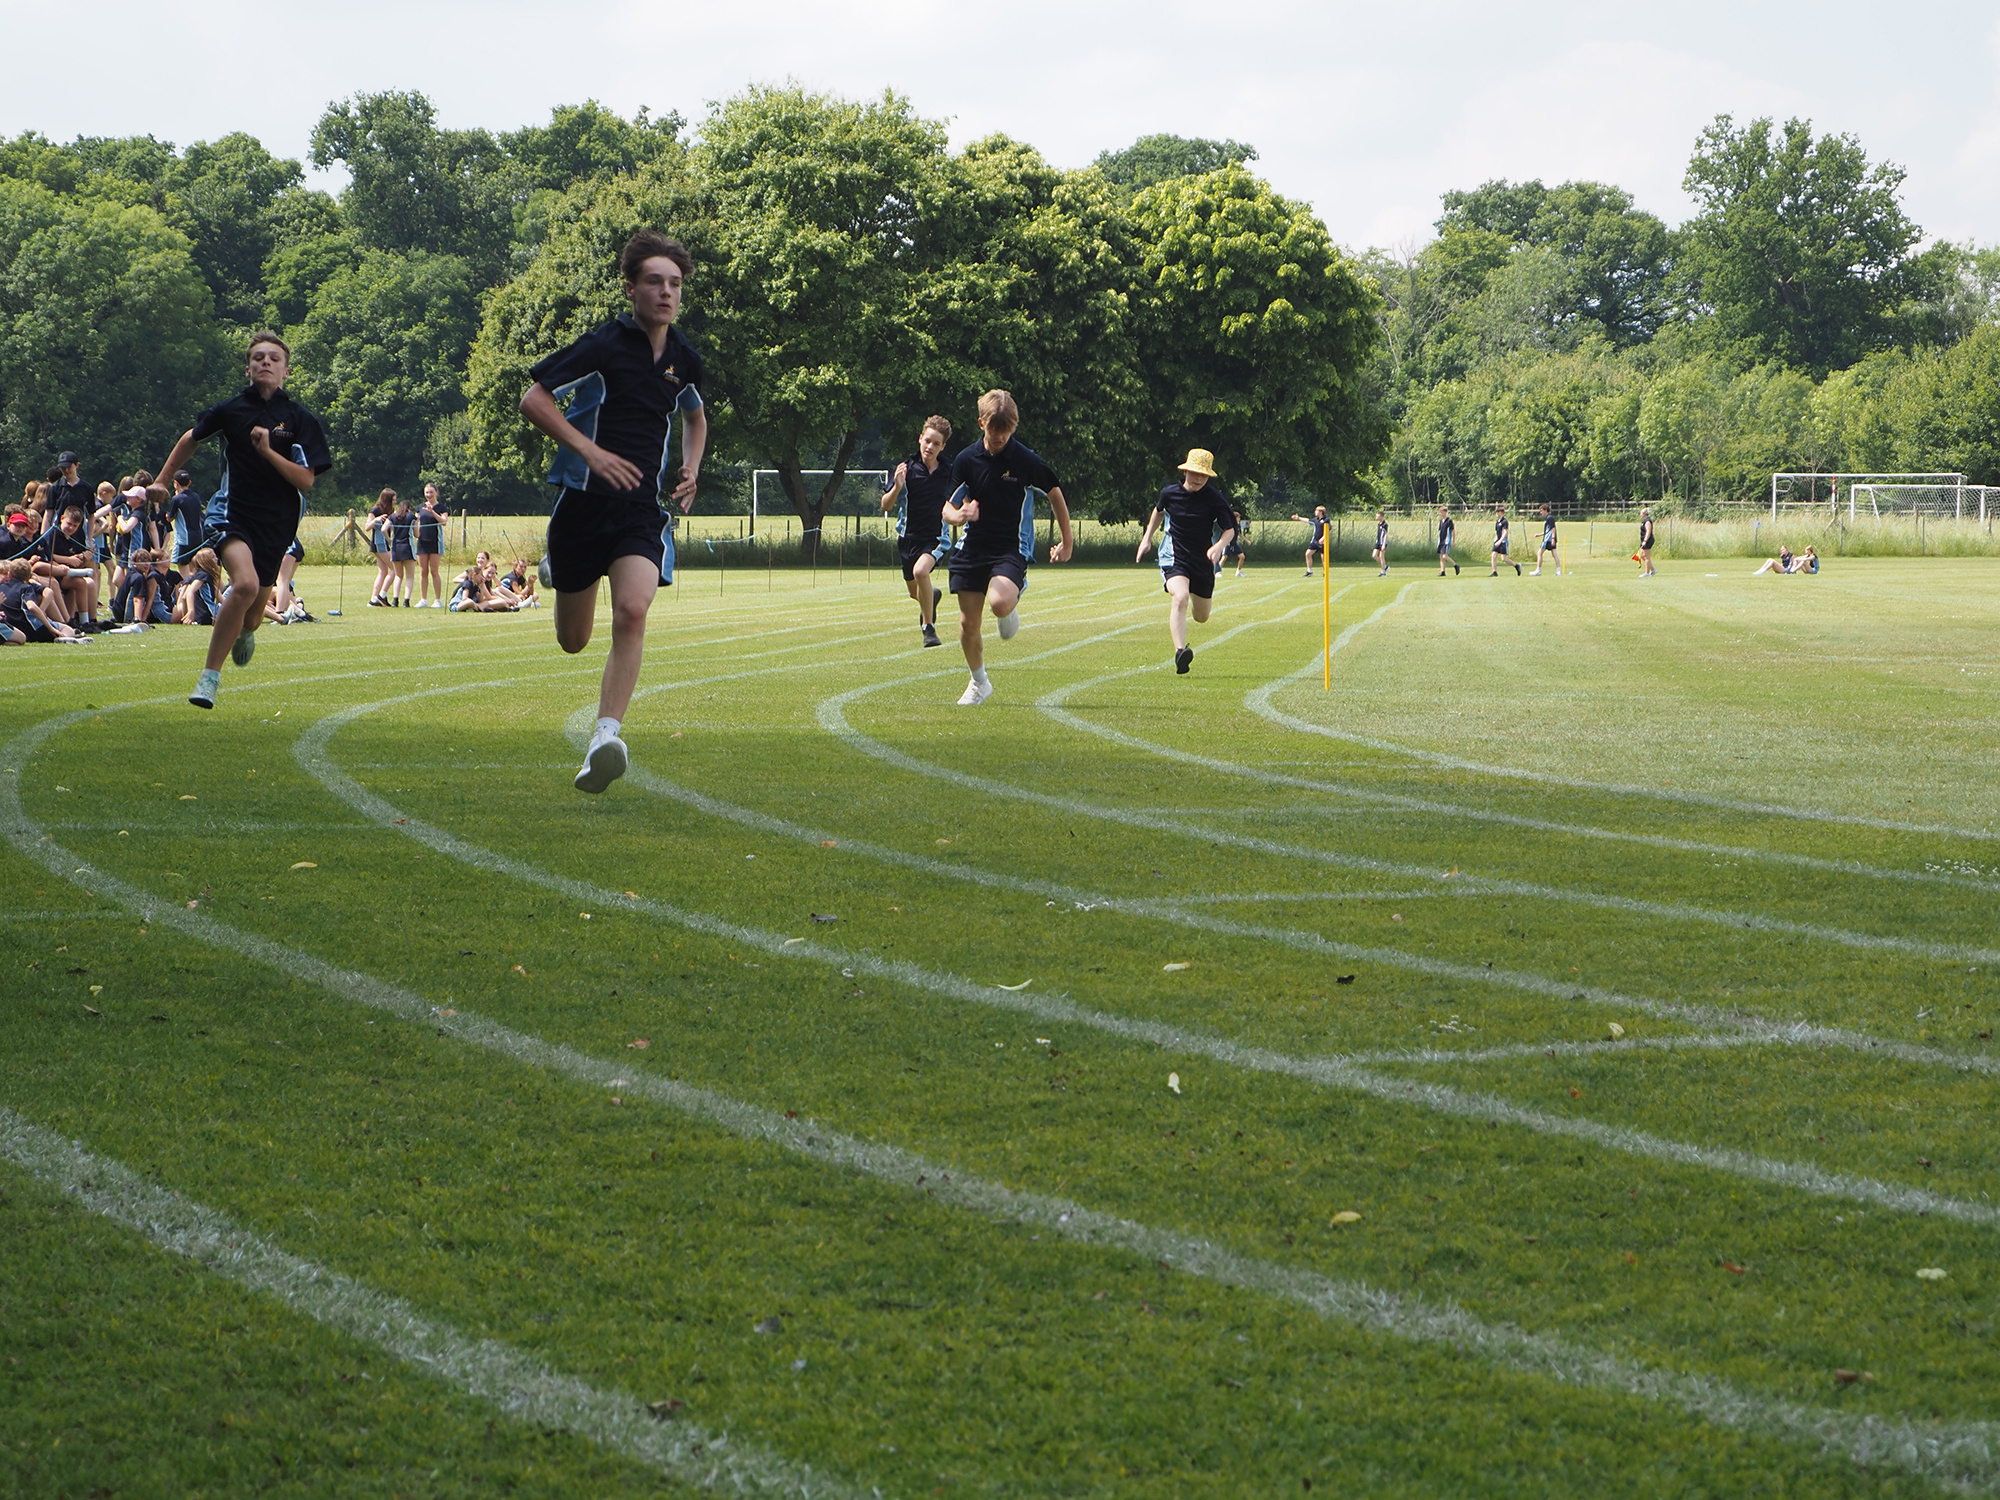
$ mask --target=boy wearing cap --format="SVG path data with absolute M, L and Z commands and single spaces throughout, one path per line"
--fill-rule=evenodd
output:
M 643 229 L 626 242 L 619 264 L 630 308 L 534 366 L 519 408 L 528 420 L 562 447 L 548 479 L 561 487 L 550 520 L 541 580 L 556 594 L 554 621 L 559 645 L 567 654 L 582 651 L 591 638 L 600 583 L 609 580 L 613 636 L 601 683 L 597 722 L 574 786 L 585 793 L 601 793 L 627 769 L 628 749 L 619 734 L 642 664 L 647 616 L 659 587 L 673 583 L 675 521 L 662 506 L 670 498 L 685 514 L 695 501 L 708 428 L 701 388 L 704 361 L 675 326 L 693 260 L 683 244 Z M 682 463 L 669 466 L 674 413 L 683 415 Z M 565 393 L 573 395 L 567 412 L 556 403 Z
M 92 491 L 79 477 L 79 457 L 75 452 L 67 450 L 58 455 L 56 466 L 57 475 L 50 481 L 44 508 L 46 516 L 57 517 L 70 505 L 82 506 L 88 514 Z
M 1191 449 L 1181 469 L 1181 479 L 1163 488 L 1150 514 L 1134 560 L 1142 563 L 1156 530 L 1164 519 L 1158 555 L 1164 590 L 1169 596 L 1168 622 L 1177 675 L 1189 672 L 1194 654 L 1187 643 L 1189 613 L 1200 624 L 1210 617 L 1216 572 L 1236 531 L 1236 518 L 1219 484 L 1214 484 L 1213 455 L 1207 450 Z
M 198 708 L 213 709 L 225 655 L 241 667 L 250 661 L 268 593 L 277 576 L 280 559 L 295 538 L 308 491 L 333 462 L 322 424 L 283 389 L 289 370 L 289 347 L 276 333 L 266 330 L 252 334 L 246 354 L 246 389 L 201 413 L 177 442 L 160 472 L 174 474 L 183 469 L 198 443 L 218 434 L 223 438 L 222 479 L 210 504 L 210 515 L 220 515 L 219 535 L 213 543 L 231 583 L 218 611 L 204 669 L 188 701 Z
M 971 675 L 958 706 L 981 706 L 994 692 L 983 665 L 982 612 L 990 607 L 1001 639 L 1011 639 L 1020 629 L 1018 606 L 1034 546 L 1032 490 L 1046 491 L 1062 536 L 1049 550 L 1049 562 L 1065 562 L 1073 549 L 1070 518 L 1060 482 L 1051 466 L 1014 436 L 1019 424 L 1018 406 L 1009 392 L 996 389 L 982 394 L 977 407 L 981 441 L 960 451 L 951 468 L 958 485 L 941 513 L 944 523 L 965 528 L 949 560 L 949 585 L 960 605 L 960 643 Z

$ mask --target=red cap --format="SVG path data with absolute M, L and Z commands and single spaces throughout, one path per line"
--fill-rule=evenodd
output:
M 8 515 L 6 524 L 11 525 L 18 523 L 30 523 L 32 518 L 24 512 L 17 511 Z

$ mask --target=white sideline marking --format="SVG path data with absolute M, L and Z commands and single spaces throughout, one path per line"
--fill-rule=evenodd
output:
M 900 679 L 851 689 L 823 700 L 818 709 L 819 724 L 853 749 L 902 770 L 961 786 L 993 797 L 1030 803 L 1061 812 L 1291 860 L 1302 860 L 1379 875 L 1435 881 L 1453 879 L 1458 888 L 1736 929 L 1805 937 L 1846 947 L 1981 964 L 2000 964 L 2000 949 L 1932 942 L 1789 921 L 1760 914 L 1671 903 L 1500 878 L 1465 875 L 1450 877 L 1436 869 L 1212 829 L 1197 823 L 1045 793 L 921 761 L 856 730 L 846 719 L 845 708 L 863 698 L 914 679 Z M 1365 620 L 1342 635 L 1346 640 Z
M 1449 888 L 1442 890 L 1393 891 L 1378 890 L 1220 893 L 1180 895 L 1170 898 L 1172 904 L 1185 906 L 1220 905 L 1243 903 L 1298 903 L 1358 901 L 1397 901 L 1432 899 L 1453 894 Z
M 1114 680 L 1159 669 L 1151 666 L 1103 675 L 1054 690 L 1036 701 L 1035 708 L 1064 726 L 1149 755 L 1268 784 L 1331 794 L 1377 807 L 1483 822 L 1587 839 L 1625 843 L 1680 852 L 1783 865 L 1820 872 L 1897 882 L 1951 886 L 2000 893 L 2000 881 L 1950 874 L 1894 868 L 1792 852 L 1712 843 L 1539 818 L 1472 806 L 1361 788 L 1338 781 L 1281 773 L 1163 745 L 1092 722 L 1063 706 L 1071 696 Z
M 1232 1251 L 1225 1246 L 1098 1212 L 1055 1196 L 1019 1191 L 951 1170 L 905 1149 L 869 1142 L 621 1063 L 609 1063 L 462 1011 L 447 1018 L 415 994 L 191 913 L 175 911 L 162 920 L 203 941 L 238 952 L 350 1001 L 383 1010 L 532 1066 L 601 1088 L 618 1079 L 623 1097 L 642 1098 L 811 1159 L 848 1168 L 1002 1222 L 1025 1223 L 1081 1244 L 1123 1251 L 1219 1284 L 1295 1303 L 1322 1317 L 1409 1341 L 1469 1351 L 1508 1371 L 1657 1402 L 1719 1425 L 1783 1438 L 1841 1454 L 1860 1466 L 1884 1465 L 1969 1487 L 2000 1483 L 2000 1425 L 1985 1422 L 1919 1423 L 1818 1409 L 1740 1389 L 1721 1378 L 1661 1369 L 1505 1324 L 1487 1323 L 1457 1307 L 1307 1272 Z M 0 812 L 19 822 L 13 783 L 0 779 Z M 145 896 L 112 877 L 100 877 L 122 902 Z
M 0 1154 L 93 1212 L 144 1237 L 152 1243 L 348 1336 L 382 1349 L 413 1369 L 491 1405 L 521 1425 L 570 1432 L 679 1481 L 710 1490 L 807 1496 L 868 1493 L 815 1475 L 811 1467 L 683 1421 L 659 1421 L 637 1397 L 608 1392 L 552 1369 L 533 1356 L 494 1339 L 472 1338 L 403 1301 L 294 1254 L 209 1208 L 142 1179 L 131 1170 L 0 1106 Z
M 1562 1058 L 1587 1057 L 1633 1051 L 1708 1049 L 1722 1050 L 1754 1046 L 1780 1046 L 1792 1041 L 1790 1037 L 1748 1031 L 1731 1034 L 1708 1033 L 1650 1038 L 1627 1038 L 1587 1042 L 1561 1041 L 1509 1044 L 1463 1049 L 1435 1048 L 1393 1049 L 1347 1055 L 1345 1060 L 1360 1064 L 1408 1064 L 1413 1065 L 1474 1063 L 1537 1057 Z
M 1274 1073 L 1465 1119 L 1503 1121 L 1540 1134 L 1576 1139 L 1624 1153 L 1727 1174 L 1819 1196 L 1846 1198 L 1909 1213 L 1932 1213 L 1979 1225 L 2000 1224 L 2000 1207 L 1795 1163 L 1667 1139 L 1649 1133 L 1530 1109 L 1493 1096 L 1375 1074 L 1335 1057 L 1300 1057 L 1236 1043 L 1210 1033 L 1121 1017 L 1055 998 L 1013 993 L 918 964 L 837 949 L 561 876 L 467 842 L 401 810 L 360 786 L 333 762 L 325 747 L 340 728 L 384 704 L 355 706 L 319 720 L 300 736 L 294 752 L 301 765 L 337 797 L 386 827 L 463 863 L 556 891 L 604 910 L 629 910 L 778 957 L 871 977 L 1060 1024 L 1068 1023 L 1169 1050 L 1191 1051 L 1245 1071 Z
M 1926 824 L 1733 799 L 1670 788 L 1602 782 L 1511 766 L 1476 761 L 1331 728 L 1282 712 L 1271 703 L 1273 695 L 1322 667 L 1318 653 L 1308 665 L 1253 690 L 1245 696 L 1244 707 L 1268 720 L 1290 729 L 1403 756 L 1440 767 L 1632 798 L 1650 799 L 1800 821 L 1865 827 L 1886 831 L 1948 836 L 1978 841 L 2000 841 L 2000 831 L 1970 829 L 1941 824 Z M 1373 623 L 1408 594 L 1408 584 L 1398 598 L 1344 634 L 1337 647 L 1362 626 Z

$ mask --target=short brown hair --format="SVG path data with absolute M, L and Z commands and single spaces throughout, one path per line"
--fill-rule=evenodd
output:
M 261 329 L 252 334 L 246 346 L 246 356 L 260 344 L 272 344 L 283 350 L 289 365 L 290 353 L 289 344 L 276 332 L 269 329 Z
M 621 273 L 626 284 L 636 283 L 647 260 L 658 257 L 668 258 L 678 266 L 685 278 L 693 273 L 692 256 L 682 243 L 650 229 L 642 229 L 634 234 L 623 249 L 620 260 Z
M 32 574 L 32 564 L 27 558 L 14 558 L 0 564 L 0 569 L 4 569 L 8 577 L 17 581 L 29 578 Z
M 146 492 L 147 499 L 156 506 L 166 503 L 170 497 L 166 488 L 158 483 L 147 485 Z
M 934 414 L 926 418 L 920 431 L 937 430 L 942 441 L 949 442 L 952 432 L 952 425 L 949 420 L 941 415 Z
M 1010 432 L 1019 427 L 1019 409 L 1012 395 L 1005 390 L 995 389 L 986 392 L 979 398 L 977 408 L 979 416 L 991 427 Z

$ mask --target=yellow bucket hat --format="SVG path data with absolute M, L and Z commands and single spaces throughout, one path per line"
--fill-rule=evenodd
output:
M 1211 478 L 1218 477 L 1214 465 L 1213 455 L 1210 451 L 1196 448 L 1189 450 L 1186 460 L 1180 467 L 1182 472 L 1194 472 Z

